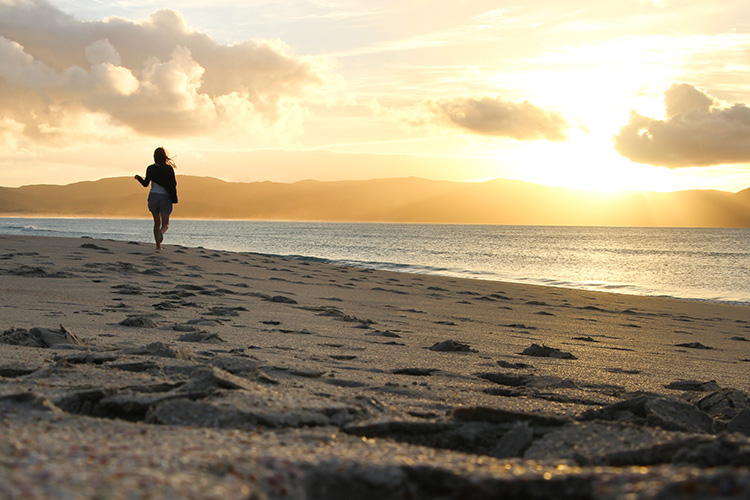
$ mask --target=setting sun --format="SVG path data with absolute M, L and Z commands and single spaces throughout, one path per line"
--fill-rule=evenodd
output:
M 215 177 L 233 181 L 349 180 L 407 176 L 456 181 L 505 178 L 598 191 L 712 189 L 736 192 L 750 186 L 750 127 L 744 118 L 750 98 L 745 82 L 750 74 L 745 49 L 750 38 L 739 29 L 743 14 L 735 3 L 625 2 L 574 2 L 552 8 L 545 2 L 501 3 L 479 0 L 458 3 L 386 2 L 374 8 L 334 2 L 256 7 L 217 2 L 209 9 L 179 1 L 159 10 L 144 2 L 96 4 L 70 0 L 43 4 L 38 0 L 0 3 L 0 84 L 6 97 L 0 131 L 3 185 L 54 184 L 127 175 L 155 145 L 166 145 L 178 155 L 181 174 Z M 346 161 L 330 162 L 330 155 L 350 155 Z

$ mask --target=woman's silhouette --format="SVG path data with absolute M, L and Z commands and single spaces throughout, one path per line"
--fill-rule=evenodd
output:
M 157 250 L 161 250 L 161 245 L 164 233 L 168 230 L 170 215 L 173 209 L 173 204 L 178 202 L 174 169 L 176 167 L 174 162 L 163 148 L 159 147 L 153 152 L 154 164 L 147 167 L 145 179 L 138 175 L 134 176 L 145 188 L 151 183 L 151 188 L 148 198 L 148 209 L 152 214 L 154 222 L 154 236 Z

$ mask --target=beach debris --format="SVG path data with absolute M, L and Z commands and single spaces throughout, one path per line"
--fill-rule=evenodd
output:
M 87 364 L 100 365 L 118 360 L 119 356 L 116 355 L 86 352 L 77 353 L 63 356 L 56 356 L 52 359 L 59 363 L 78 364 Z
M 125 295 L 141 295 L 142 291 L 141 287 L 131 284 L 122 284 L 118 285 L 115 285 L 110 288 L 117 290 L 114 293 Z
M 34 372 L 39 369 L 39 367 L 21 363 L 11 365 L 7 366 L 0 366 L 0 377 L 5 378 L 13 378 L 25 376 L 30 374 Z
M 699 342 L 690 342 L 688 343 L 684 343 L 678 344 L 675 346 L 680 347 L 695 349 L 699 349 L 710 350 L 715 348 L 707 346 Z
M 689 400 L 691 403 L 695 404 L 698 408 L 712 417 L 723 420 L 728 420 L 734 418 L 738 413 L 744 409 L 750 409 L 750 395 L 742 391 L 734 389 L 723 389 L 706 395 L 699 394 Z
M 368 319 L 361 319 L 354 316 L 348 315 L 338 308 L 327 306 L 322 307 L 304 308 L 306 310 L 314 311 L 319 313 L 318 316 L 331 317 L 338 320 L 346 322 L 359 323 L 358 327 L 363 328 L 370 328 L 368 327 L 376 322 Z
M 680 399 L 642 395 L 627 400 L 618 402 L 599 409 L 586 411 L 578 417 L 580 421 L 600 420 L 628 422 L 643 426 L 656 427 L 672 431 L 703 433 L 713 433 L 713 419 L 695 406 Z
M 251 373 L 255 373 L 258 369 L 258 362 L 250 358 L 237 356 L 221 356 L 210 360 L 209 363 L 213 366 L 235 375 L 245 375 Z
M 280 295 L 275 295 L 277 296 L 273 296 L 268 300 L 271 302 L 277 303 L 294 304 L 299 304 L 296 300 L 289 297 L 284 296 Z
M 402 368 L 400 369 L 394 369 L 393 372 L 394 374 L 398 374 L 414 376 L 431 376 L 433 372 L 438 371 L 438 369 L 432 368 Z
M 517 329 L 530 330 L 537 330 L 537 327 L 529 326 L 526 325 L 522 323 L 513 323 L 509 324 L 499 325 L 501 326 L 509 328 Z
M 171 330 L 174 331 L 186 333 L 198 332 L 200 330 L 199 329 L 192 325 L 182 324 L 176 324 L 172 325 Z
M 235 375 L 215 366 L 202 366 L 193 372 L 191 380 L 176 390 L 176 392 L 183 393 L 209 393 L 219 389 L 241 390 L 252 390 L 254 386 L 246 379 Z
M 55 347 L 62 345 L 82 345 L 85 343 L 67 329 L 61 324 L 58 329 L 54 329 L 35 327 L 29 330 L 12 328 L 0 334 L 0 343 L 30 347 L 48 348 Z
M 702 392 L 717 391 L 721 389 L 721 388 L 715 380 L 707 381 L 685 380 L 675 381 L 664 386 L 665 388 L 674 390 L 691 391 Z
M 530 364 L 519 362 L 513 363 L 502 360 L 498 360 L 497 363 L 500 367 L 504 368 L 515 369 L 533 369 L 534 367 Z
M 192 319 L 187 321 L 187 325 L 211 326 L 219 326 L 223 324 L 223 322 L 217 319 L 198 318 L 196 319 Z
M 22 392 L 0 395 L 0 409 L 6 410 L 9 407 L 23 408 L 28 410 L 46 412 L 50 411 L 55 412 L 59 412 L 59 410 L 53 403 L 43 396 L 31 392 Z
M 110 252 L 112 251 L 107 248 L 103 247 L 97 245 L 93 243 L 85 243 L 81 245 L 80 244 L 80 248 L 90 249 L 97 250 L 104 252 Z
M 439 352 L 478 352 L 471 348 L 468 344 L 458 341 L 449 339 L 444 341 L 436 343 L 428 349 Z
M 534 433 L 533 429 L 528 422 L 521 422 L 505 433 L 496 446 L 488 455 L 498 458 L 510 458 L 523 457 L 523 453 L 532 444 L 534 437 Z
M 550 347 L 545 345 L 533 344 L 520 353 L 523 355 L 538 357 L 547 357 L 559 359 L 578 359 L 572 353 L 563 351 L 559 349 Z
M 175 348 L 160 342 L 156 342 L 143 346 L 124 350 L 122 353 L 134 355 L 146 355 L 169 358 L 174 358 L 184 360 L 192 360 L 192 353 L 187 349 L 180 347 Z
M 640 370 L 632 369 L 626 369 L 618 367 L 614 367 L 616 368 L 607 368 L 606 371 L 610 373 L 620 374 L 635 375 L 639 374 L 642 372 Z
M 204 343 L 225 343 L 226 341 L 222 339 L 219 335 L 214 333 L 200 332 L 193 332 L 182 335 L 176 339 L 179 341 L 185 342 Z
M 43 267 L 22 265 L 15 269 L 7 270 L 4 272 L 11 275 L 26 277 L 55 278 L 70 278 L 75 276 L 74 274 L 63 271 L 50 271 Z
M 740 433 L 750 437 L 750 408 L 745 408 L 740 411 L 728 424 L 726 428 L 727 432 L 734 433 Z
M 124 371 L 136 373 L 143 373 L 147 372 L 160 370 L 161 366 L 152 360 L 146 360 L 142 361 L 115 363 L 110 364 L 109 367 L 117 369 Z
M 497 423 L 505 423 L 528 422 L 533 425 L 544 427 L 555 427 L 564 426 L 569 423 L 569 420 L 563 417 L 536 412 L 532 413 L 523 412 L 491 407 L 477 406 L 471 407 L 460 407 L 453 410 L 453 418 L 458 421 L 479 421 Z
M 245 307 L 240 306 L 230 307 L 225 307 L 219 306 L 217 307 L 213 307 L 206 314 L 211 316 L 230 317 L 235 317 L 239 316 L 239 311 L 248 311 Z
M 156 328 L 157 326 L 156 322 L 149 318 L 144 316 L 129 316 L 118 323 L 118 325 L 128 327 L 152 328 Z
M 527 305 L 540 306 L 549 306 L 551 305 L 543 301 L 532 300 L 526 302 Z
M 496 373 L 479 373 L 477 376 L 501 385 L 512 387 L 558 388 L 578 388 L 575 382 L 553 375 L 545 376 L 523 375 Z
M 375 331 L 371 332 L 365 333 L 366 336 L 377 336 L 391 338 L 401 338 L 401 336 L 396 333 L 389 331 Z
M 616 424 L 608 422 L 584 422 L 549 431 L 536 438 L 524 454 L 526 460 L 542 460 L 549 459 L 573 461 L 582 466 L 651 466 L 661 464 L 688 464 L 704 467 L 712 467 L 748 463 L 750 452 L 746 439 L 738 436 L 719 436 L 679 434 L 658 428 Z M 649 498 L 683 498 L 679 495 L 663 497 L 659 496 Z M 704 498 L 702 495 L 689 498 Z

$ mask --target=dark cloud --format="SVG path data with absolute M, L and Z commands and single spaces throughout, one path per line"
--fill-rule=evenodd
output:
M 430 110 L 439 118 L 471 132 L 486 136 L 509 137 L 524 141 L 539 140 L 562 141 L 567 138 L 566 133 L 569 123 L 559 114 L 534 105 L 526 101 L 518 103 L 507 101 L 494 97 L 473 97 L 432 100 L 427 103 Z
M 115 18 L 99 22 L 83 22 L 61 12 L 44 0 L 15 0 L 0 3 L 0 115 L 4 116 L 0 131 L 14 129 L 35 140 L 63 140 L 81 132 L 94 121 L 100 126 L 126 127 L 146 135 L 174 136 L 205 133 L 224 127 L 267 134 L 276 127 L 283 133 L 297 128 L 305 113 L 303 101 L 309 92 L 323 86 L 331 77 L 324 59 L 296 56 L 288 46 L 278 40 L 251 40 L 233 45 L 220 45 L 207 35 L 191 30 L 179 13 L 169 10 L 158 11 L 141 23 Z
M 671 86 L 663 95 L 667 116 L 666 120 L 652 119 L 632 111 L 629 123 L 623 127 L 615 138 L 615 148 L 619 154 L 635 162 L 673 168 L 750 162 L 750 109 L 744 104 L 737 103 L 728 107 L 721 107 L 716 99 L 687 83 L 679 83 Z

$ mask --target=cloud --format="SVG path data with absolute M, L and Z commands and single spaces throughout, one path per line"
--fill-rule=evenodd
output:
M 663 94 L 667 118 L 662 120 L 645 117 L 633 111 L 628 124 L 623 127 L 615 138 L 615 148 L 618 153 L 635 162 L 672 168 L 721 165 L 750 162 L 750 108 L 744 104 L 738 103 L 723 107 L 718 100 L 688 83 L 675 83 Z
M 191 30 L 179 12 L 162 10 L 139 22 L 116 18 L 95 22 L 83 22 L 63 13 L 44 0 L 14 0 L 0 3 L 0 114 L 5 122 L 4 134 L 20 134 L 32 141 L 59 145 L 77 138 L 85 140 L 129 130 L 142 135 L 168 137 L 238 133 L 245 137 L 247 143 L 284 142 L 300 132 L 308 104 L 334 78 L 326 59 L 296 56 L 289 46 L 278 40 L 251 40 L 231 45 L 221 45 L 205 34 Z
M 519 102 L 506 101 L 496 97 L 464 97 L 427 100 L 424 104 L 437 120 L 451 124 L 471 133 L 487 136 L 508 137 L 523 141 L 543 140 L 554 141 L 567 140 L 566 132 L 569 127 L 568 122 L 559 114 L 534 105 L 527 101 Z

